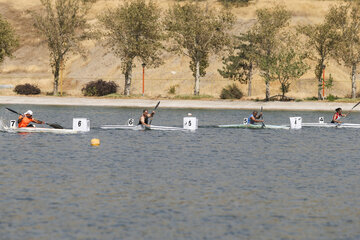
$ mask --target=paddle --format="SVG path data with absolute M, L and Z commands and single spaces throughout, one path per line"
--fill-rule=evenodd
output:
M 261 112 L 261 115 L 263 111 L 263 107 L 261 106 L 260 114 Z M 265 128 L 265 124 L 266 123 L 262 122 L 262 127 Z M 261 116 L 262 121 L 263 120 L 263 116 L 262 114 Z
M 56 129 L 63 129 L 63 127 L 58 124 L 54 123 L 49 123 L 43 122 L 46 124 Z M 19 113 L 16 111 L 12 109 L 6 107 L 6 109 L 14 113 L 20 115 L 24 115 L 20 113 Z
M 358 103 L 354 105 L 351 109 L 351 110 L 348 111 L 345 117 L 350 114 L 352 110 L 360 104 L 360 102 L 358 102 Z
M 157 109 L 160 103 L 160 101 L 159 101 L 153 110 L 154 111 Z M 151 125 L 153 117 L 151 117 L 149 124 L 150 125 Z

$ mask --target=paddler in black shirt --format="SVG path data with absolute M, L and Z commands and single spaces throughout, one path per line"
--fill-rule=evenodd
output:
M 143 113 L 140 118 L 139 121 L 138 125 L 142 125 L 148 127 L 150 127 L 149 122 L 149 118 L 153 117 L 155 113 L 155 110 L 154 112 L 153 110 L 151 114 L 148 113 L 148 109 L 145 109 L 144 108 Z

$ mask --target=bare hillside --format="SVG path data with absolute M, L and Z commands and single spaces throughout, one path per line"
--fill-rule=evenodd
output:
M 0 14 L 6 18 L 14 27 L 21 40 L 21 46 L 11 59 L 7 59 L 0 67 L 0 85 L 4 84 L 35 83 L 45 92 L 52 92 L 52 76 L 49 64 L 49 55 L 46 44 L 37 36 L 32 26 L 31 20 L 26 11 L 40 8 L 40 0 L 0 0 Z M 81 89 L 86 82 L 99 79 L 114 80 L 120 87 L 118 92 L 122 92 L 124 80 L 120 67 L 120 61 L 103 47 L 101 42 L 88 41 L 84 43 L 88 51 L 86 60 L 79 56 L 72 56 L 67 63 L 63 78 L 63 91 L 70 95 L 81 95 Z M 193 90 L 194 80 L 189 67 L 189 61 L 187 57 L 178 56 L 168 53 L 164 53 L 165 64 L 158 68 L 145 70 L 145 94 L 152 97 L 167 96 L 170 87 L 176 86 L 176 94 L 192 94 Z M 233 32 L 235 34 L 245 31 L 255 22 L 255 11 L 260 8 L 272 6 L 276 3 L 283 3 L 293 14 L 292 24 L 305 23 L 320 23 L 329 7 L 338 1 L 298 0 L 278 0 L 274 1 L 266 0 L 256 0 L 253 4 L 243 8 L 236 8 L 232 10 L 237 19 Z M 223 87 L 233 82 L 223 78 L 218 73 L 217 69 L 222 67 L 221 56 L 212 56 L 210 66 L 207 70 L 207 75 L 200 80 L 200 93 L 218 97 Z M 340 96 L 349 95 L 351 87 L 349 70 L 331 61 L 326 70 L 326 74 L 331 73 L 336 82 L 330 93 Z M 303 78 L 293 83 L 289 96 L 301 98 L 305 97 L 316 96 L 316 83 L 312 68 Z M 89 16 L 89 21 L 96 22 L 96 16 L 108 8 L 118 6 L 123 1 L 111 0 L 99 0 L 93 7 Z M 141 63 L 137 63 L 133 73 L 132 94 L 140 94 L 142 90 L 142 72 Z M 253 86 L 253 98 L 264 98 L 264 81 L 256 75 Z M 157 2 L 164 10 L 174 3 L 174 0 L 157 0 Z M 271 95 L 280 94 L 279 83 L 272 83 Z M 209 6 L 220 8 L 220 4 L 214 0 L 203 1 Z M 11 90 L 0 89 L 0 95 L 13 94 Z M 245 94 L 247 86 L 243 85 L 241 87 Z

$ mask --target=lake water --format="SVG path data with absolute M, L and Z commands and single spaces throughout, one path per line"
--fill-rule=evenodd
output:
M 157 131 L 105 130 L 98 129 L 102 124 L 125 124 L 128 118 L 138 118 L 143 110 L 130 108 L 75 107 L 0 105 L 0 115 L 5 121 L 18 118 L 3 107 L 9 107 L 21 112 L 31 109 L 34 113 L 34 117 L 49 122 L 57 122 L 67 128 L 71 128 L 73 117 L 85 117 L 91 120 L 91 132 L 77 135 L 29 134 L 0 133 L 1 158 L 0 165 L 0 239 L 192 239 L 360 239 L 360 129 L 304 128 L 300 130 L 240 129 L 199 128 L 196 132 Z M 229 110 L 186 110 L 163 109 L 159 107 L 152 124 L 167 126 L 181 126 L 183 117 L 190 111 L 199 119 L 199 126 L 239 123 L 249 115 L 251 111 Z M 267 124 L 289 124 L 289 116 L 303 116 L 303 122 L 317 122 L 319 117 L 331 118 L 332 112 L 308 112 L 266 111 L 263 116 Z M 346 121 L 360 123 L 360 114 L 354 113 Z M 102 145 L 95 147 L 90 145 L 91 138 L 99 138 Z

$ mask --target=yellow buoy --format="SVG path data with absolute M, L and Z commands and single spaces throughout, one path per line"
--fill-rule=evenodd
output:
M 100 140 L 96 138 L 92 138 L 94 139 L 91 139 L 91 144 L 92 146 L 96 146 L 100 145 Z

